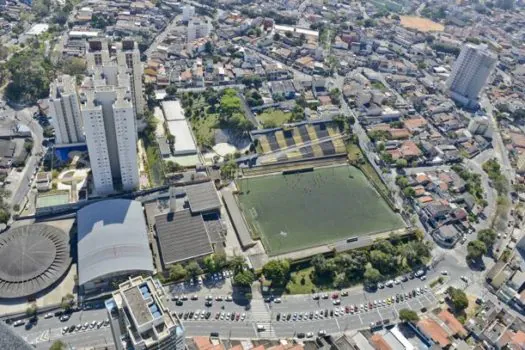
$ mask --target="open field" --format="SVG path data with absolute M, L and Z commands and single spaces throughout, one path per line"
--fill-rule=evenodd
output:
M 288 121 L 291 117 L 292 113 L 274 109 L 268 109 L 257 115 L 257 118 L 265 128 L 268 127 L 275 127 L 280 126 Z
M 237 184 L 240 191 L 239 202 L 250 228 L 260 236 L 268 254 L 275 255 L 295 251 L 343 240 L 347 238 L 394 230 L 404 227 L 402 219 L 394 213 L 383 199 L 375 190 L 361 171 L 356 167 L 344 166 L 322 168 L 312 171 L 285 175 L 279 174 L 240 179 Z
M 404 27 L 418 30 L 422 32 L 426 32 L 437 31 L 441 32 L 444 31 L 444 26 L 441 24 L 425 18 L 414 16 L 400 16 L 401 24 Z

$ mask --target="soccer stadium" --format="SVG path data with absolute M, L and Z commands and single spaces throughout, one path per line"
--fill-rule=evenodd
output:
M 404 228 L 405 224 L 400 216 L 394 212 L 386 202 L 372 186 L 364 175 L 358 168 L 346 165 L 288 171 L 262 176 L 246 177 L 237 181 L 239 205 L 254 237 L 260 237 L 267 253 L 272 256 L 329 244 L 357 237 L 368 236 L 392 231 Z

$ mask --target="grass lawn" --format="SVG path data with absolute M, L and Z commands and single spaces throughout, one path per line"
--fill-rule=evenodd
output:
M 308 268 L 304 269 L 291 273 L 291 277 L 286 287 L 289 294 L 309 294 L 317 287 L 313 283 L 310 278 L 310 274 L 313 270 L 313 266 Z M 304 284 L 301 283 L 304 277 Z
M 263 127 L 267 128 L 270 127 L 275 127 L 280 126 L 288 121 L 292 114 L 291 112 L 284 112 L 280 110 L 270 109 L 257 115 L 257 119 L 262 123 Z
M 208 114 L 204 117 L 199 118 L 193 117 L 189 119 L 194 134 L 199 145 L 203 145 L 212 146 L 214 143 L 214 131 L 218 125 L 218 114 Z
M 400 229 L 405 226 L 400 216 L 395 214 L 359 169 L 351 166 L 332 167 L 315 169 L 314 171 L 284 175 L 280 174 L 240 179 L 237 184 L 240 190 L 239 199 L 241 208 L 251 229 L 259 234 L 268 253 L 274 255 L 295 251 L 343 240 L 347 238 Z
M 346 149 L 348 154 L 348 159 L 351 161 L 356 161 L 356 162 L 363 158 L 363 156 L 361 150 L 358 145 L 357 145 L 353 143 L 349 143 L 346 145 Z
M 316 284 L 311 280 L 310 276 L 314 269 L 314 268 L 310 266 L 296 271 L 291 273 L 290 279 L 286 286 L 286 290 L 287 294 L 308 294 L 324 290 L 329 290 L 333 289 L 332 283 L 324 284 Z
M 146 152 L 148 172 L 150 184 L 157 186 L 163 184 L 164 180 L 164 176 L 162 160 L 160 156 L 160 152 L 158 147 L 152 145 L 147 147 Z

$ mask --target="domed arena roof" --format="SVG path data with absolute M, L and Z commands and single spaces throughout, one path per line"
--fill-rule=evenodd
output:
M 69 237 L 62 231 L 52 226 L 41 224 L 33 224 L 14 228 L 0 236 L 0 298 L 16 298 L 32 295 L 52 285 L 66 272 L 71 263 Z

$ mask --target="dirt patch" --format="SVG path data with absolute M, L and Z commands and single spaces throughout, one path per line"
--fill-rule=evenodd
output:
M 421 32 L 444 31 L 444 25 L 425 18 L 413 16 L 400 16 L 401 24 L 404 27 L 421 31 Z

